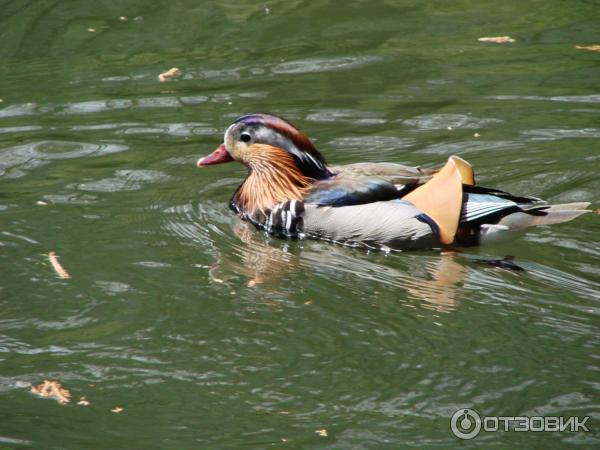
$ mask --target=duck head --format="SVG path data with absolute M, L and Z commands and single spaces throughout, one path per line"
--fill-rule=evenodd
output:
M 196 164 L 200 168 L 209 165 L 237 161 L 251 168 L 255 168 L 260 163 L 265 163 L 264 146 L 269 146 L 286 152 L 293 160 L 298 170 L 305 176 L 316 180 L 330 177 L 331 173 L 327 168 L 326 161 L 307 136 L 296 127 L 285 119 L 270 114 L 250 114 L 239 118 L 228 127 L 224 135 L 224 142 L 211 154 L 200 159 Z M 273 149 L 271 158 L 286 157 Z
M 266 114 L 251 114 L 239 118 L 226 130 L 223 143 L 213 153 L 198 160 L 197 165 L 200 169 L 205 166 L 235 161 L 242 163 L 249 168 L 248 176 L 236 191 L 231 202 L 231 207 L 240 215 L 259 225 L 263 222 L 271 209 L 278 203 L 293 199 L 301 200 L 307 189 L 317 180 L 325 179 L 332 175 L 327 166 L 324 158 L 306 135 L 289 122 L 279 117 Z

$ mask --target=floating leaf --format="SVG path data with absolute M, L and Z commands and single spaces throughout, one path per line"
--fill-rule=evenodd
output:
M 65 270 L 58 260 L 58 257 L 54 251 L 52 251 L 48 253 L 48 257 L 50 262 L 51 263 L 53 268 L 56 272 L 60 278 L 66 279 L 70 279 L 71 275 Z
M 172 68 L 167 71 L 162 73 L 158 76 L 159 81 L 162 82 L 168 81 L 170 79 L 180 75 L 181 71 L 177 68 Z
M 78 402 L 77 401 L 77 405 L 84 406 L 86 406 L 90 405 L 90 402 L 86 399 L 87 398 L 82 396 Z
M 484 37 L 478 38 L 478 41 L 482 42 L 497 43 L 511 43 L 516 41 L 512 38 L 508 36 L 500 36 L 498 37 Z
M 327 437 L 328 435 L 328 433 L 326 429 L 318 429 L 314 431 L 316 434 L 323 437 Z
M 594 45 L 582 46 L 576 45 L 575 48 L 581 50 L 585 50 L 589 51 L 600 52 L 600 45 Z
M 114 408 L 111 411 L 114 413 L 119 413 L 123 411 L 125 409 L 123 408 L 118 406 Z
M 46 380 L 40 385 L 31 387 L 31 392 L 41 397 L 49 398 L 53 398 L 57 400 L 61 404 L 66 404 L 70 402 L 71 396 L 70 392 L 66 389 L 61 387 L 61 384 L 57 381 Z

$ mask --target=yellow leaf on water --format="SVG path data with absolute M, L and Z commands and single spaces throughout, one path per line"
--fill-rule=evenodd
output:
M 511 43 L 516 41 L 512 38 L 508 36 L 499 36 L 497 37 L 484 37 L 478 38 L 478 41 L 482 42 L 497 43 Z
M 61 384 L 57 381 L 46 380 L 40 385 L 31 387 L 31 392 L 41 397 L 49 398 L 53 398 L 59 402 L 59 404 L 66 404 L 70 402 L 71 396 L 70 392 L 66 389 L 61 387 Z
M 176 68 L 172 68 L 167 71 L 162 73 L 158 76 L 159 81 L 161 82 L 165 82 L 172 78 L 173 78 L 180 75 L 181 73 L 180 69 Z
M 326 429 L 318 429 L 314 431 L 316 434 L 323 437 L 327 437 L 328 435 L 328 433 Z
M 123 411 L 125 409 L 123 408 L 118 406 L 114 408 L 111 411 L 114 413 L 119 413 Z
M 58 260 L 58 257 L 54 251 L 50 251 L 47 255 L 51 264 L 53 268 L 60 278 L 66 279 L 70 279 L 71 275 L 65 270 Z
M 589 51 L 600 52 L 600 45 L 592 45 L 584 46 L 576 45 L 575 47 L 576 49 L 585 50 Z

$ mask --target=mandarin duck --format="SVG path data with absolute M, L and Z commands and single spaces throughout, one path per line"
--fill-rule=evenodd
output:
M 248 175 L 232 196 L 230 207 L 237 215 L 272 234 L 282 237 L 323 239 L 354 246 L 395 250 L 437 248 L 445 246 L 471 246 L 502 241 L 516 236 L 533 226 L 559 223 L 571 220 L 588 211 L 586 202 L 553 205 L 534 197 L 513 195 L 500 190 L 476 186 L 473 170 L 469 163 L 452 155 L 442 169 L 427 169 L 392 163 L 358 163 L 341 166 L 330 166 L 308 137 L 289 121 L 270 114 L 250 114 L 239 118 L 225 130 L 223 143 L 209 155 L 197 160 L 198 167 L 237 161 L 248 167 Z

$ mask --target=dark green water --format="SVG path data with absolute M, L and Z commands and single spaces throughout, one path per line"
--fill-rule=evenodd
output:
M 558 201 L 600 201 L 600 54 L 575 49 L 574 45 L 599 44 L 600 3 L 593 1 L 314 1 L 220 2 L 182 1 L 14 1 L 0 1 L 0 448 L 81 449 L 228 449 L 568 448 L 600 448 L 600 218 L 591 214 L 565 225 L 541 228 L 513 243 L 454 255 L 425 252 L 383 255 L 315 242 L 280 242 L 233 220 L 226 203 L 245 173 L 232 164 L 197 170 L 194 161 L 220 144 L 223 131 L 235 116 L 260 110 L 282 114 L 303 128 L 332 162 L 389 161 L 437 167 L 452 153 L 473 162 L 481 184 Z M 450 416 L 462 407 L 473 407 L 486 416 L 589 416 L 590 433 L 484 433 L 472 441 L 460 441 L 450 432 Z M 67 406 L 32 395 L 28 385 L 59 379 L 75 399 Z M 508 271 L 479 261 L 512 255 L 525 272 Z M 73 278 L 59 279 L 45 256 L 54 250 Z M 514 44 L 482 44 L 477 37 L 507 35 L 518 39 Z M 183 76 L 166 84 L 157 82 L 158 73 L 179 66 Z M 83 395 L 92 403 L 88 407 L 74 404 Z

